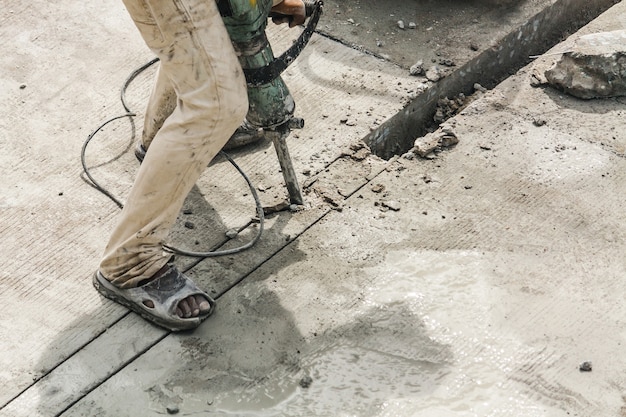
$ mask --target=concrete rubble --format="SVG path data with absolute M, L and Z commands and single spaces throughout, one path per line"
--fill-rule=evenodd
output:
M 575 33 L 495 86 L 482 79 L 469 91 L 432 95 L 440 113 L 423 112 L 433 131 L 423 137 L 411 129 L 404 150 L 385 160 L 364 139 L 374 124 L 382 139 L 394 136 L 387 119 L 415 115 L 422 109 L 404 103 L 409 90 L 424 98 L 462 71 L 482 74 L 490 66 L 467 67 L 462 54 L 444 54 L 448 41 L 432 34 L 454 31 L 446 12 L 454 22 L 467 24 L 456 36 L 472 60 L 491 56 L 490 39 L 516 15 L 527 18 L 536 5 L 567 16 L 569 0 L 480 0 L 469 2 L 327 1 L 328 26 L 337 25 L 357 38 L 372 30 L 390 51 L 412 51 L 409 37 L 433 55 L 403 55 L 403 66 L 318 34 L 284 76 L 308 124 L 288 141 L 307 204 L 289 205 L 272 143 L 261 143 L 231 154 L 258 190 L 266 215 L 258 243 L 245 252 L 204 260 L 178 256 L 175 261 L 219 302 L 215 313 L 192 333 L 171 334 L 97 294 L 89 282 L 120 210 L 109 199 L 86 184 L 79 157 L 87 136 L 105 119 L 120 114 L 119 88 L 132 70 L 152 58 L 119 0 L 38 2 L 16 0 L 0 11 L 0 92 L 7 93 L 0 102 L 0 166 L 2 170 L 0 282 L 0 417 L 248 416 L 315 417 L 626 417 L 626 186 L 626 100 L 622 97 L 585 101 L 545 85 L 545 73 L 579 38 L 626 29 L 626 2 L 619 3 Z M 229 163 L 218 157 L 192 190 L 168 241 L 190 250 L 232 249 L 251 241 L 261 230 L 250 189 Z M 87 150 L 86 166 L 115 196 L 127 196 L 139 166 L 132 152 L 154 75 L 154 71 L 140 75 L 127 90 L 130 107 L 140 115 L 132 124 L 126 115 L 100 131 Z M 433 84 L 410 74 L 409 67 L 422 60 L 421 70 L 439 62 L 447 76 Z M 534 37 L 532 21 L 522 33 L 508 26 L 506 57 L 518 50 L 516 41 Z M 270 32 L 276 52 L 289 46 L 295 36 L 285 28 Z M 396 21 L 414 19 L 412 6 L 424 11 L 415 30 L 398 30 Z M 408 12 L 390 17 L 391 11 L 408 4 Z M 545 88 L 530 86 L 538 74 Z
M 559 60 L 544 73 L 548 83 L 578 98 L 587 99 L 622 96 L 626 94 L 626 30 L 615 31 L 591 34 L 579 37 L 569 51 L 563 53 Z

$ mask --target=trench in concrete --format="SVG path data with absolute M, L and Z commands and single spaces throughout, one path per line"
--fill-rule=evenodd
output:
M 531 61 L 531 56 L 540 55 L 620 1 L 618 0 L 599 0 L 590 2 L 586 0 L 558 0 L 501 39 L 498 43 L 486 50 L 431 86 L 420 95 L 407 104 L 401 111 L 363 138 L 374 154 L 386 159 L 405 153 L 412 148 L 415 140 L 435 129 L 439 124 L 434 119 L 439 100 L 443 98 L 454 98 L 462 93 L 467 96 L 474 92 L 474 86 L 477 82 L 486 88 L 491 89 Z

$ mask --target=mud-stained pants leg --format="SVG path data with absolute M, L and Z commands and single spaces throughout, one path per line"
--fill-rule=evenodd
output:
M 200 0 L 123 0 L 146 43 L 160 59 L 159 76 L 168 79 L 177 96 L 176 107 L 155 135 L 127 199 L 119 221 L 110 238 L 100 265 L 101 273 L 116 285 L 124 288 L 136 286 L 141 280 L 151 277 L 168 262 L 169 255 L 163 252 L 163 244 L 178 214 L 187 195 L 209 162 L 213 159 L 245 117 L 247 110 L 247 97 L 245 80 L 228 35 L 214 1 Z
M 156 75 L 147 108 L 143 127 L 141 143 L 145 150 L 149 148 L 156 134 L 161 128 L 164 122 L 176 108 L 176 93 L 166 74 L 159 68 Z

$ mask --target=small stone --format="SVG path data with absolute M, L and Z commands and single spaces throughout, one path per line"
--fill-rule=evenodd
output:
M 22 84 L 19 86 L 20 89 L 24 89 L 28 86 L 26 84 Z
M 582 372 L 591 372 L 592 370 L 592 362 L 588 361 L 584 361 L 586 362 L 582 362 L 579 366 L 579 370 Z
M 423 65 L 424 65 L 422 60 L 418 60 L 414 65 L 410 67 L 410 72 L 409 70 L 410 75 L 415 76 L 423 75 L 425 72 Z
M 440 80 L 441 78 L 441 74 L 439 69 L 437 66 L 433 66 L 427 70 L 425 75 L 428 80 L 432 82 L 436 82 Z
M 546 119 L 545 119 L 541 117 L 537 117 L 533 119 L 533 125 L 539 127 L 546 125 L 547 123 Z
M 310 376 L 306 375 L 308 376 L 304 376 L 299 382 L 300 387 L 306 389 L 310 387 L 313 381 L 313 380 Z
M 385 186 L 382 184 L 377 184 L 373 186 L 372 185 L 371 191 L 375 193 L 380 193 L 385 190 Z
M 280 212 L 289 209 L 290 205 L 288 201 L 287 200 L 283 200 L 271 206 L 264 206 L 263 209 L 264 214 L 267 215 Z
M 195 224 L 193 222 L 187 221 L 184 223 L 184 227 L 188 229 L 195 229 Z
M 230 229 L 226 231 L 225 235 L 230 239 L 236 238 L 238 236 L 239 232 L 235 229 Z
M 439 141 L 439 145 L 442 147 L 450 147 L 457 144 L 459 142 L 457 137 L 453 134 L 445 134 L 447 135 L 443 135 Z
M 530 78 L 530 82 L 529 82 L 532 87 L 539 87 L 545 84 L 547 84 L 547 80 L 545 77 L 545 75 L 536 70 L 535 70 L 531 73 Z
M 183 212 L 184 215 L 189 215 L 193 214 L 193 210 L 191 209 L 184 209 Z
M 478 51 L 479 49 L 479 47 L 477 43 L 473 42 L 471 42 L 469 46 L 469 48 L 473 51 Z
M 175 414 L 179 413 L 180 410 L 178 406 L 176 405 L 168 405 L 166 408 L 167 413 L 172 415 Z
M 474 90 L 483 93 L 487 92 L 488 90 L 481 85 L 482 84 L 476 83 L 473 86 Z
M 408 26 L 410 30 L 411 29 L 416 29 L 417 26 L 415 22 L 409 22 Z
M 452 67 L 456 66 L 456 64 L 453 60 L 449 59 L 440 59 L 439 62 L 440 64 L 445 66 Z
M 400 19 L 397 23 L 397 25 L 400 29 L 404 30 L 405 29 L 405 25 L 403 21 L 401 20 Z
M 348 21 L 347 22 L 351 24 L 355 24 L 355 23 L 354 19 L 350 18 L 346 20 Z
M 381 202 L 383 207 L 385 207 L 393 211 L 400 211 L 400 203 L 394 200 L 389 200 L 391 201 L 383 201 Z

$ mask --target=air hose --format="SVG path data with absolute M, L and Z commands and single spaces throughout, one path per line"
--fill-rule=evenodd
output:
M 99 184 L 91 174 L 89 169 L 86 164 L 85 156 L 88 145 L 95 136 L 100 131 L 111 122 L 124 118 L 129 118 L 133 124 L 136 114 L 128 107 L 125 96 L 126 91 L 134 79 L 151 66 L 159 61 L 159 58 L 154 58 L 132 72 L 125 81 L 121 89 L 120 99 L 126 113 L 111 118 L 107 120 L 95 129 L 87 138 L 83 144 L 81 151 L 81 161 L 84 172 L 89 184 L 112 200 L 120 209 L 123 208 L 123 203 L 104 187 Z M 236 254 L 252 247 L 260 238 L 263 232 L 264 226 L 264 211 L 257 192 L 250 179 L 228 154 L 221 150 L 219 154 L 229 161 L 243 177 L 247 184 L 255 201 L 256 211 L 259 222 L 258 230 L 254 238 L 249 242 L 242 246 L 232 249 L 203 252 L 188 251 L 174 247 L 170 245 L 164 245 L 164 250 L 179 255 L 200 258 L 204 258 L 222 256 Z

